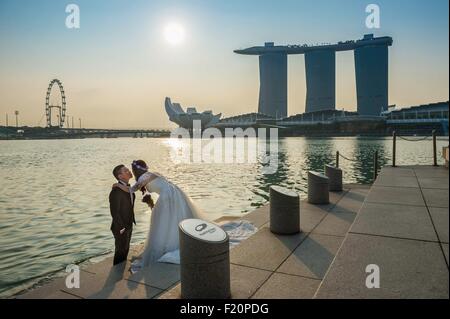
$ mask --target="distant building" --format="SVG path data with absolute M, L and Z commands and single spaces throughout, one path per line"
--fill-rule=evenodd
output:
M 286 118 L 288 113 L 287 108 L 287 74 L 287 56 L 295 54 L 305 54 L 306 84 L 306 112 L 312 112 L 334 110 L 336 106 L 336 52 L 354 50 L 357 98 L 357 111 L 360 116 L 380 116 L 380 113 L 388 109 L 388 47 L 393 45 L 393 39 L 389 37 L 376 37 L 372 34 L 366 34 L 363 38 L 355 41 L 341 41 L 336 44 L 323 44 L 310 46 L 306 45 L 276 45 L 272 42 L 266 42 L 264 46 L 257 46 L 244 49 L 234 50 L 235 53 L 245 55 L 259 55 L 260 81 L 260 87 L 258 109 L 258 113 L 269 115 L 277 119 Z
M 448 119 L 449 113 L 449 101 L 444 102 L 440 102 L 409 107 L 398 109 L 394 107 L 389 109 L 381 114 L 388 120 L 394 120 L 425 119 Z
M 330 110 L 317 111 L 298 114 L 283 119 L 280 123 L 287 124 L 293 124 L 297 123 L 298 124 L 312 122 L 318 122 L 335 121 L 341 118 L 352 117 L 358 117 L 358 114 L 355 112 L 347 111 L 341 110 L 343 111 L 332 109 L 328 109 Z
M 307 112 L 290 116 L 282 119 L 277 119 L 273 116 L 259 113 L 250 113 L 224 118 L 213 126 L 222 129 L 226 128 L 268 127 L 275 127 L 280 129 L 279 134 L 283 136 L 346 136 L 365 135 L 378 136 L 391 135 L 394 130 L 401 135 L 430 135 L 433 130 L 439 135 L 448 136 L 449 132 L 449 101 L 398 109 L 393 105 L 379 115 L 362 115 L 357 112 L 331 109 L 319 111 Z
M 244 114 L 230 117 L 220 120 L 221 125 L 222 124 L 231 124 L 248 123 L 248 122 L 252 123 L 256 123 L 258 120 L 275 119 L 275 118 L 268 115 L 263 114 L 259 113 L 246 113 L 248 114 Z
M 264 114 L 278 118 L 283 118 L 287 116 L 287 58 L 287 54 L 279 53 L 274 54 L 268 53 L 259 56 L 260 80 L 259 103 L 258 112 Z M 271 44 L 266 43 L 266 46 Z
M 442 135 L 449 136 L 449 101 L 445 102 L 441 102 L 405 108 L 397 109 L 392 108 L 382 113 L 383 116 L 390 131 L 402 132 L 402 134 L 412 135 L 417 134 L 420 132 L 425 132 L 425 135 L 430 133 L 434 129 L 438 135 Z
M 388 109 L 388 44 L 382 44 L 380 45 L 371 45 L 358 47 L 354 51 L 357 98 L 357 110 L 360 115 L 366 115 L 379 116 L 384 111 Z
M 307 85 L 305 112 L 311 112 L 335 109 L 336 93 L 336 83 L 335 50 L 320 50 L 318 51 L 312 51 L 305 53 L 306 86 Z
M 212 111 L 208 110 L 201 113 L 197 112 L 196 107 L 189 107 L 184 111 L 179 103 L 172 103 L 170 98 L 166 96 L 165 102 L 165 106 L 166 112 L 169 116 L 169 120 L 177 124 L 181 127 L 188 129 L 192 129 L 193 127 L 194 120 L 200 120 L 202 129 L 214 125 L 220 121 L 221 114 L 213 115 Z

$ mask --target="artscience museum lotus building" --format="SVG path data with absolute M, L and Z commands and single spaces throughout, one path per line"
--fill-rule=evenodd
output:
M 165 103 L 165 108 L 168 115 L 169 116 L 169 120 L 177 124 L 181 127 L 188 129 L 192 129 L 193 127 L 194 120 L 200 120 L 202 129 L 212 126 L 216 124 L 220 121 L 221 114 L 213 115 L 212 111 L 208 110 L 201 113 L 197 112 L 196 107 L 188 107 L 185 112 L 179 103 L 172 103 L 170 98 L 166 96 Z

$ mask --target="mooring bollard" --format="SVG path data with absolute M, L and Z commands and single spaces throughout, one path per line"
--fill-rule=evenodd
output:
M 298 233 L 300 232 L 300 201 L 298 193 L 278 186 L 270 186 L 270 229 L 273 233 L 286 235 Z
M 342 170 L 339 168 L 335 167 L 331 165 L 325 165 L 325 170 L 324 168 L 325 174 L 329 180 L 329 191 L 338 192 L 342 191 L 343 187 L 342 178 Z
M 392 158 L 392 167 L 395 167 L 396 165 L 396 131 L 394 131 L 393 134 L 393 141 Z
M 437 153 L 436 136 L 436 130 L 434 130 L 432 131 L 433 147 L 433 166 L 438 166 L 437 163 Z
M 374 183 L 377 178 L 378 174 L 378 150 L 376 150 L 374 154 L 373 165 L 374 166 L 373 171 L 373 181 Z
M 188 299 L 222 299 L 229 298 L 231 294 L 230 285 L 230 270 L 229 239 L 228 235 L 223 229 L 216 225 L 206 221 L 198 219 L 186 219 L 179 223 L 180 261 L 181 297 Z
M 339 168 L 339 151 L 337 151 L 336 154 L 336 161 L 335 159 L 336 163 L 336 168 Z
M 449 147 L 447 146 L 443 147 L 442 148 L 442 156 L 444 160 L 444 165 L 447 169 L 449 166 Z
M 329 204 L 329 181 L 328 177 L 320 173 L 312 171 L 308 171 L 308 202 L 312 204 Z

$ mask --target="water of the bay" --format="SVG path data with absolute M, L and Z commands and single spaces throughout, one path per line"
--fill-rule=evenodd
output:
M 340 166 L 344 172 L 344 183 L 371 184 L 373 176 L 373 153 L 378 150 L 380 166 L 391 165 L 392 138 L 281 138 L 278 144 L 278 167 L 274 174 L 262 174 L 260 163 L 235 164 L 205 163 L 174 163 L 170 155 L 174 148 L 180 146 L 168 139 L 136 138 L 59 140 L 0 141 L 0 175 L 2 182 L 0 192 L 0 297 L 8 297 L 42 279 L 50 277 L 68 265 L 110 252 L 113 248 L 113 238 L 109 229 L 111 218 L 109 210 L 108 195 L 114 180 L 111 172 L 113 167 L 121 162 L 129 166 L 133 159 L 145 159 L 151 169 L 161 173 L 183 189 L 212 219 L 224 215 L 242 215 L 267 202 L 269 186 L 275 184 L 296 190 L 305 198 L 308 170 L 322 171 L 325 163 L 334 163 L 336 150 L 355 162 L 340 158 Z M 410 142 L 398 139 L 397 144 L 397 165 L 432 164 L 432 143 L 430 139 L 414 142 Z M 133 235 L 133 243 L 142 242 L 147 234 L 151 214 L 146 206 L 138 201 L 135 209 L 137 222 Z M 437 144 L 439 150 L 448 143 L 448 139 L 440 139 Z M 443 164 L 439 155 L 439 163 Z

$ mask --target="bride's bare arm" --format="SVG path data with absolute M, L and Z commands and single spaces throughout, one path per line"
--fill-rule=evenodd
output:
M 143 174 L 136 183 L 130 187 L 128 186 L 126 186 L 120 183 L 117 183 L 113 184 L 113 187 L 118 187 L 122 189 L 123 191 L 132 193 L 136 192 L 136 191 L 144 188 L 151 180 L 155 178 L 153 174 Z
M 147 179 L 144 175 L 140 177 L 137 182 L 130 187 L 130 192 L 132 193 L 136 192 L 136 191 L 141 189 L 147 185 L 145 184 L 149 183 L 146 181 Z
M 154 179 L 158 177 L 153 174 L 149 172 L 144 174 L 143 174 L 134 185 L 131 186 L 130 191 L 131 192 L 136 192 L 136 191 L 141 189 L 144 187 Z

